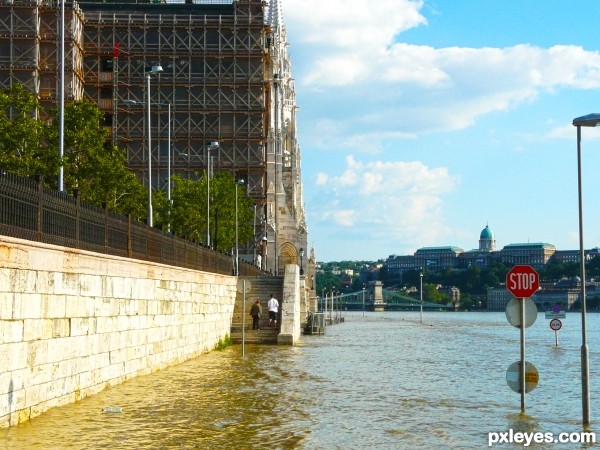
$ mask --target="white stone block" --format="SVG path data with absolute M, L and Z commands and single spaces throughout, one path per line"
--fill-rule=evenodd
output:
M 66 297 L 63 295 L 57 295 L 41 294 L 42 303 L 42 307 L 41 318 L 66 318 Z
M 61 279 L 56 281 L 60 281 L 60 287 L 57 286 L 57 293 L 75 295 L 79 295 L 79 275 L 76 273 L 62 273 Z
M 23 321 L 24 325 L 24 330 L 23 339 L 26 341 L 34 341 L 39 340 L 48 339 L 52 338 L 52 320 L 46 319 L 26 319 Z
M 102 279 L 100 276 L 88 274 L 80 274 L 79 277 L 79 289 L 80 295 L 90 297 L 90 296 L 95 297 L 103 295 L 103 286 Z
M 24 333 L 23 331 L 24 325 L 22 320 L 5 320 L 0 318 L 0 343 L 9 343 L 22 342 L 23 340 Z
M 0 344 L 0 366 L 2 370 L 9 372 L 24 369 L 28 366 L 27 361 L 27 344 L 22 342 L 18 342 L 16 343 Z
M 37 280 L 35 290 L 36 288 L 35 292 L 41 294 L 54 294 L 55 290 L 55 271 L 41 271 L 41 270 L 37 272 Z
M 11 269 L 7 267 L 3 267 L 1 268 L 0 269 L 0 293 L 12 293 L 11 284 L 10 286 L 11 273 Z M 4 261 L 2 260 L 0 259 L 0 261 Z
M 40 318 L 42 310 L 42 297 L 40 294 L 30 293 L 15 293 L 13 305 L 13 319 Z
M 75 317 L 70 319 L 71 329 L 71 336 L 91 335 L 96 333 L 96 318 L 80 317 Z

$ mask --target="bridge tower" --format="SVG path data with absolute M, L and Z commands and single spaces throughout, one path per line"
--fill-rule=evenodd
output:
M 383 283 L 380 281 L 370 281 L 368 287 L 369 285 L 369 298 L 370 302 L 373 306 L 373 310 L 376 312 L 381 312 L 385 310 L 385 305 L 383 297 Z

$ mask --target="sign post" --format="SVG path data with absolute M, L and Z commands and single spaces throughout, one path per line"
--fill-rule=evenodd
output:
M 245 307 L 246 301 L 246 293 L 251 290 L 251 283 L 245 279 L 238 279 L 236 287 L 237 292 L 243 294 L 242 315 L 242 357 L 245 357 L 245 331 L 246 325 L 245 321 L 246 313 Z
M 526 300 L 531 301 L 530 297 L 539 289 L 539 275 L 530 265 L 516 265 L 506 274 L 506 286 L 513 296 L 520 300 L 520 361 L 518 365 L 518 371 L 519 391 L 521 395 L 521 412 L 525 413 L 525 393 L 528 392 L 526 384 L 527 376 L 527 363 L 525 359 L 525 328 L 533 323 L 534 319 L 528 325 L 526 322 L 527 318 L 526 309 Z M 535 315 L 537 318 L 537 308 L 535 308 Z M 507 310 L 507 318 L 508 316 L 508 308 Z
M 551 329 L 555 332 L 555 346 L 558 346 L 558 332 L 562 327 L 562 323 L 560 319 L 556 318 L 555 318 L 550 321 L 549 325 Z

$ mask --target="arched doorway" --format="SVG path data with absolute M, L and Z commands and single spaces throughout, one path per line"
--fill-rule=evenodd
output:
M 298 265 L 298 253 L 294 245 L 288 242 L 286 242 L 281 246 L 280 250 L 279 263 L 280 271 L 282 274 L 285 270 L 285 266 L 289 264 L 294 264 Z

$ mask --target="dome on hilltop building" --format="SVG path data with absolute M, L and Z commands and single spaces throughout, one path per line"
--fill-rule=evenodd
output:
M 494 252 L 496 249 L 496 242 L 494 234 L 487 224 L 486 227 L 482 230 L 480 234 L 479 245 L 479 250 L 487 252 Z
M 482 230 L 480 235 L 480 239 L 490 240 L 494 240 L 494 234 L 487 224 L 486 227 Z

